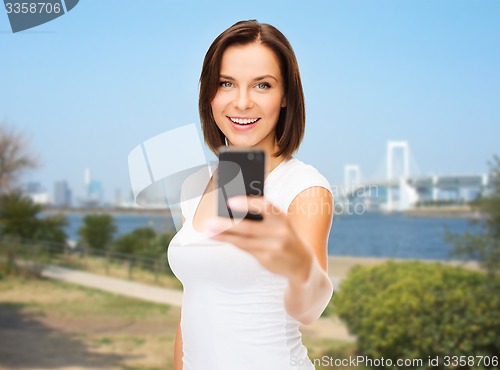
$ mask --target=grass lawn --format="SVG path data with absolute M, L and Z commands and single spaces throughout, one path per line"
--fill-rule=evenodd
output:
M 180 312 L 180 308 L 150 303 L 54 281 L 5 277 L 0 279 L 0 369 L 47 369 L 70 370 L 96 369 L 155 370 L 173 369 L 173 343 Z M 354 353 L 354 344 L 304 336 L 304 342 L 309 349 L 310 358 L 319 359 L 323 356 L 346 357 Z M 317 370 L 334 368 L 317 366 Z
M 173 365 L 173 341 L 180 313 L 179 308 L 145 302 L 53 281 L 43 280 L 25 280 L 17 278 L 5 278 L 0 280 L 0 369 L 32 369 L 36 368 L 79 369 L 171 369 Z

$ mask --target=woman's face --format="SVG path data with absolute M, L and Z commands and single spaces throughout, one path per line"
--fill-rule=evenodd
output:
M 258 147 L 270 154 L 275 153 L 275 129 L 279 116 L 281 108 L 286 106 L 284 95 L 284 85 L 278 59 L 272 50 L 267 47 L 257 43 L 253 43 L 244 46 L 238 45 L 232 46 L 226 49 L 222 58 L 218 91 L 211 103 L 212 112 L 216 123 L 231 145 L 238 147 Z

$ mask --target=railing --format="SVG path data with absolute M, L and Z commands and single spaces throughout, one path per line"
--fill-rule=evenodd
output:
M 0 259 L 8 264 L 8 268 L 13 269 L 28 268 L 33 271 L 41 271 L 45 265 L 53 265 L 131 280 L 175 288 L 179 288 L 180 284 L 173 275 L 166 258 L 166 252 L 156 257 L 148 257 L 122 253 L 111 249 L 102 250 L 79 246 L 75 248 L 71 248 L 66 245 L 52 242 L 0 237 Z

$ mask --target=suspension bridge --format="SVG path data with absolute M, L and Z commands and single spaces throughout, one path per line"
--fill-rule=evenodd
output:
M 365 210 L 391 212 L 412 209 L 418 204 L 445 202 L 463 204 L 471 201 L 481 194 L 488 193 L 491 182 L 488 174 L 423 175 L 410 174 L 410 150 L 408 141 L 388 141 L 387 146 L 385 163 L 386 173 L 382 178 L 362 180 L 361 169 L 358 164 L 348 164 L 344 166 L 344 186 L 336 192 L 336 202 L 345 207 L 361 207 Z

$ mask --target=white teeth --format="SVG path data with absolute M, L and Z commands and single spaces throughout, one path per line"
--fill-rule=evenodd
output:
M 258 119 L 259 118 L 253 119 L 245 119 L 235 118 L 229 117 L 232 122 L 235 123 L 239 124 L 243 124 L 243 125 L 255 123 Z

